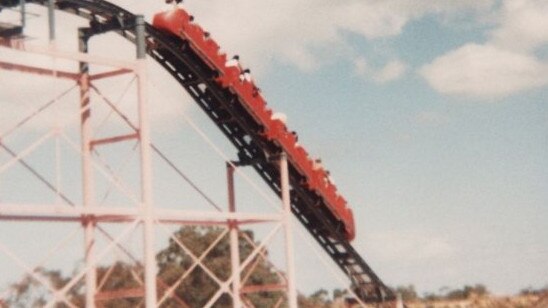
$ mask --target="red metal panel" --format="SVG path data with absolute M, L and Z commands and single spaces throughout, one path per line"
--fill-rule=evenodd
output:
M 190 15 L 185 11 L 181 9 L 177 9 L 156 14 L 153 19 L 153 24 L 155 28 L 162 30 L 167 31 L 176 35 L 181 34 L 183 27 L 190 22 Z

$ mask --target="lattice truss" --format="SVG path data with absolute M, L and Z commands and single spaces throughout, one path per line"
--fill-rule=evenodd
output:
M 136 306 L 189 307 L 183 291 L 198 276 L 203 277 L 208 290 L 200 303 L 206 307 L 226 304 L 252 307 L 254 295 L 270 293 L 276 306 L 296 304 L 289 197 L 284 195 L 282 205 L 274 195 L 256 184 L 257 179 L 230 160 L 228 145 L 218 145 L 222 136 L 211 136 L 203 131 L 200 115 L 171 90 L 167 75 L 160 75 L 140 56 L 134 61 L 134 45 L 120 43 L 112 48 L 113 39 L 107 33 L 104 40 L 86 35 L 85 22 L 77 27 L 65 27 L 48 41 L 11 33 L 0 38 L 0 150 L 0 269 L 6 280 L 1 282 L 0 303 L 8 304 L 15 299 L 29 303 L 36 300 L 44 307 L 116 306 L 124 301 Z M 182 226 L 193 226 L 196 233 L 209 233 L 209 237 L 200 244 L 185 242 Z M 268 251 L 285 251 L 285 266 L 271 263 Z M 230 261 L 221 271 L 213 266 L 219 251 L 227 254 Z M 254 272 L 267 269 L 274 280 L 260 283 L 254 282 Z M 156 264 L 162 259 L 183 264 L 176 272 Z M 30 282 L 35 291 L 26 295 L 16 282 Z M 48 12 L 35 7 L 27 16 L 46 17 Z M 283 155 L 279 158 L 281 174 L 287 176 L 287 162 Z M 61 36 L 66 33 L 75 42 L 70 49 Z M 11 22 L 16 14 L 3 11 L 0 16 Z M 234 174 L 238 175 L 238 204 L 236 208 Z M 35 24 L 47 25 L 47 18 L 36 18 Z M 113 48 L 124 57 L 118 58 L 108 55 Z M 289 191 L 287 180 L 282 176 L 282 187 Z M 124 283 L 114 280 L 123 271 Z M 250 228 L 255 232 L 256 238 L 243 231 Z M 98 53 L 88 52 L 96 47 Z M 163 108 L 170 104 L 177 107 Z

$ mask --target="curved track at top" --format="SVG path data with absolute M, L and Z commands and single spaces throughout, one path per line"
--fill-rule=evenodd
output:
M 252 166 L 276 194 L 280 195 L 280 176 L 277 162 L 269 158 L 278 156 L 285 146 L 265 134 L 265 127 L 250 111 L 244 99 L 219 82 L 219 70 L 212 66 L 210 60 L 190 45 L 194 42 L 158 29 L 146 23 L 146 35 L 147 53 L 170 73 L 210 118 L 237 149 L 240 163 Z M 338 217 L 329 200 L 306 185 L 302 185 L 303 173 L 298 164 L 289 158 L 289 174 L 291 186 L 291 205 L 293 213 L 339 267 L 350 279 L 355 292 L 364 302 L 381 302 L 394 299 L 393 293 L 383 283 L 351 245 L 349 241 L 354 235 L 348 233 L 348 226 Z M 135 35 L 134 31 L 135 15 L 124 9 L 106 1 L 98 0 L 55 0 L 55 8 L 89 19 L 90 23 L 86 33 L 90 36 L 110 31 L 114 31 L 133 42 Z M 48 0 L 26 0 L 32 3 L 47 5 Z M 12 5 L 16 5 L 19 1 L 12 0 Z

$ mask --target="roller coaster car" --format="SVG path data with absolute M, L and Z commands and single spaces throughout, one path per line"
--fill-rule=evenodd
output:
M 160 30 L 166 31 L 175 35 L 179 35 L 182 33 L 184 26 L 189 24 L 192 19 L 190 15 L 185 11 L 181 9 L 172 10 L 156 14 L 153 19 L 153 26 Z
M 223 70 L 226 62 L 226 54 L 219 53 L 220 47 L 215 41 L 210 38 L 208 33 L 203 30 L 198 24 L 193 23 L 193 16 L 189 15 L 185 10 L 177 8 L 175 9 L 156 14 L 153 19 L 153 26 L 158 29 L 181 37 L 192 42 L 191 47 L 198 53 L 199 53 L 212 69 L 217 70 Z
M 240 82 L 239 77 L 241 73 L 241 71 L 239 67 L 235 66 L 228 66 L 223 70 L 224 72 L 218 79 L 217 77 L 217 81 L 222 87 L 227 88 L 231 87 L 235 84 Z
M 352 209 L 346 208 L 345 214 L 343 218 L 346 237 L 346 238 L 351 241 L 355 238 L 355 223 Z
M 355 229 L 352 211 L 346 207 L 346 201 L 338 194 L 335 185 L 328 180 L 327 172 L 322 167 L 315 167 L 307 152 L 302 147 L 298 146 L 296 137 L 289 131 L 284 123 L 278 119 L 272 119 L 272 111 L 268 107 L 258 88 L 252 80 L 241 79 L 242 69 L 237 65 L 227 65 L 226 54 L 219 53 L 220 47 L 201 27 L 193 22 L 193 17 L 182 9 L 178 8 L 170 11 L 155 14 L 153 21 L 153 26 L 158 29 L 169 33 L 188 41 L 191 49 L 213 70 L 217 72 L 216 82 L 222 87 L 236 95 L 250 114 L 263 128 L 262 136 L 281 147 L 287 154 L 292 164 L 303 177 L 303 187 L 322 197 L 324 203 L 335 218 L 342 225 L 346 239 L 351 240 L 355 237 Z

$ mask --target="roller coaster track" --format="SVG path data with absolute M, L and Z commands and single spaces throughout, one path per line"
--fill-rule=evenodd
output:
M 276 194 L 281 194 L 279 168 L 275 159 L 280 153 L 280 147 L 272 141 L 263 136 L 260 125 L 246 109 L 238 97 L 222 86 L 215 80 L 217 72 L 209 66 L 203 58 L 189 47 L 189 43 L 179 37 L 167 34 L 154 28 L 150 24 L 146 24 L 146 35 L 147 53 L 170 73 L 209 117 L 236 148 L 240 164 L 252 166 Z M 289 173 L 291 188 L 291 207 L 294 214 L 343 272 L 348 276 L 357 295 L 363 302 L 378 303 L 394 300 L 394 294 L 378 277 L 341 232 L 341 226 L 320 196 L 300 185 L 303 177 L 290 162 Z M 98 0 L 54 0 L 55 9 L 81 16 L 91 21 L 86 31 L 88 36 L 114 31 L 130 41 L 135 43 L 135 15 L 120 7 L 106 1 Z M 48 6 L 48 0 L 27 0 L 27 2 Z M 19 4 L 18 0 L 3 1 L 13 6 Z

